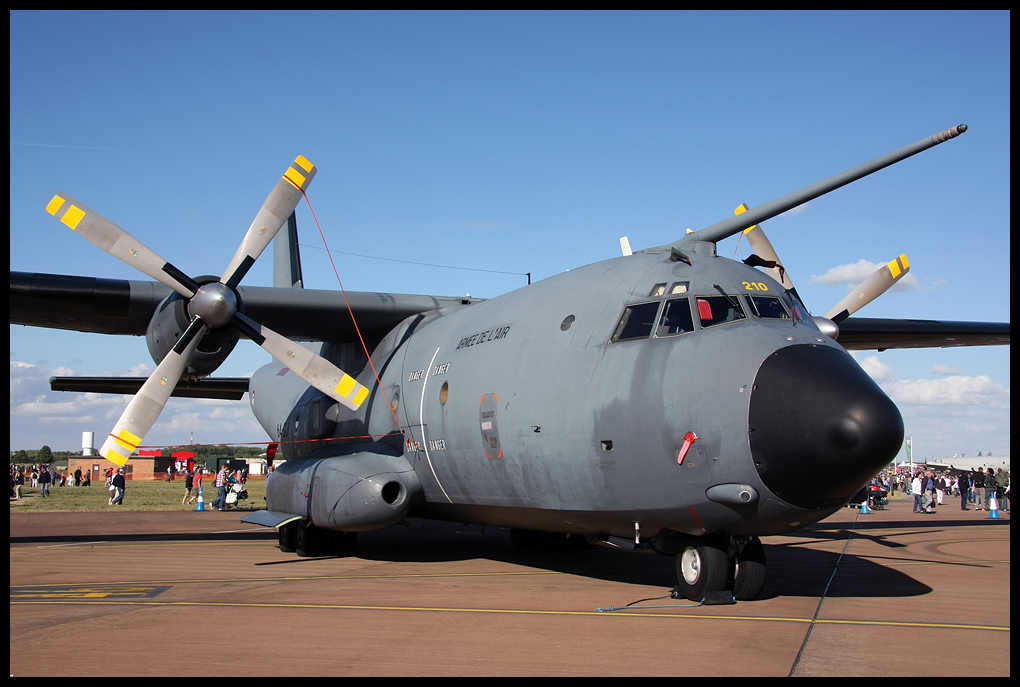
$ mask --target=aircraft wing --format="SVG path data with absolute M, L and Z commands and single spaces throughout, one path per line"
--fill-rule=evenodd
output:
M 110 334 L 143 336 L 156 307 L 172 290 L 157 282 L 107 279 L 10 271 L 10 323 L 31 326 Z M 357 336 L 343 294 L 339 291 L 262 287 L 238 287 L 246 315 L 286 337 L 295 340 L 341 342 L 357 340 Z M 483 299 L 363 292 L 348 292 L 347 297 L 363 334 L 367 338 L 384 334 L 408 316 L 445 307 L 468 305 Z
M 154 310 L 171 292 L 170 288 L 155 282 L 16 272 L 10 273 L 10 323 L 15 324 L 101 333 L 143 336 Z M 340 342 L 356 340 L 357 336 L 342 293 L 338 291 L 261 287 L 239 287 L 246 314 L 282 335 L 295 340 Z M 839 343 L 850 350 L 997 345 L 1010 345 L 1010 323 L 994 323 L 848 317 L 839 324 Z M 382 335 L 408 316 L 445 307 L 469 305 L 482 299 L 362 292 L 347 292 L 351 307 L 365 336 Z
M 973 322 L 849 317 L 839 323 L 838 343 L 850 350 L 905 348 L 952 347 L 962 346 L 1010 345 L 1010 323 Z

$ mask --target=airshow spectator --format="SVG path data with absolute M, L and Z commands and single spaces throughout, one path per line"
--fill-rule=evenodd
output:
M 975 470 L 972 475 L 975 493 L 976 497 L 975 502 L 975 510 L 984 510 L 986 501 L 985 502 L 986 490 L 984 471 L 980 470 Z
M 182 499 L 182 505 L 184 505 L 190 500 L 193 502 L 197 497 L 197 493 L 194 489 L 194 484 L 195 474 L 193 468 L 189 467 L 186 472 L 185 493 Z
M 43 467 L 40 471 L 38 481 L 39 481 L 40 497 L 46 497 L 50 495 L 50 488 L 52 476 L 48 468 Z
M 995 475 L 992 468 L 989 467 L 985 476 L 985 495 L 984 504 L 986 510 L 991 510 L 991 500 L 997 496 L 997 484 Z
M 211 507 L 221 511 L 225 510 L 226 504 L 226 493 L 228 477 L 229 473 L 227 465 L 223 465 L 217 473 L 215 480 L 215 485 L 217 489 L 218 495 L 212 504 Z
M 110 500 L 110 505 L 122 505 L 126 487 L 126 481 L 122 469 L 118 469 L 112 480 L 112 486 L 114 487 L 115 491 L 114 497 Z

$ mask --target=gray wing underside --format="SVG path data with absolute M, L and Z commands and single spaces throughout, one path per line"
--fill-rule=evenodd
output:
M 10 323 L 31 326 L 110 334 L 143 336 L 156 307 L 172 292 L 167 286 L 154 282 L 16 272 L 10 272 Z M 239 287 L 245 314 L 284 336 L 296 340 L 341 342 L 358 340 L 343 293 L 337 291 L 263 287 Z M 347 297 L 365 339 L 383 335 L 408 316 L 447 307 L 469 305 L 483 299 L 364 292 L 348 292 Z
M 1010 345 L 1010 323 L 946 321 L 909 319 L 865 318 L 850 317 L 839 323 L 838 343 L 850 350 L 905 348 L 922 348 L 1000 345 Z

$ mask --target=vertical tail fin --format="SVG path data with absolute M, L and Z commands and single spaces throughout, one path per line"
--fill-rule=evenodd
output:
M 281 230 L 274 239 L 273 258 L 274 262 L 273 279 L 273 286 L 285 288 L 303 288 L 303 281 L 298 243 L 296 213 L 292 213 L 287 221 L 286 231 Z

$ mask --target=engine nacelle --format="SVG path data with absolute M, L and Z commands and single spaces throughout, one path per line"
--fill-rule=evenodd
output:
M 178 293 L 174 292 L 160 303 L 147 326 L 146 341 L 151 356 L 157 365 L 168 354 L 189 325 L 191 318 L 188 308 L 189 301 Z M 185 373 L 189 377 L 204 377 L 215 371 L 233 349 L 240 337 L 239 332 L 232 326 L 227 325 L 207 332 L 198 346 Z M 195 279 L 200 285 L 217 281 L 216 277 L 205 276 Z M 243 307 L 238 296 L 238 311 L 243 312 Z
M 360 452 L 345 456 L 289 461 L 282 463 L 270 477 L 267 486 L 267 509 L 274 512 L 295 514 L 309 518 L 315 526 L 327 529 L 350 532 L 379 530 L 390 526 L 404 518 L 414 501 L 422 492 L 422 487 L 411 465 L 404 457 L 367 452 Z

